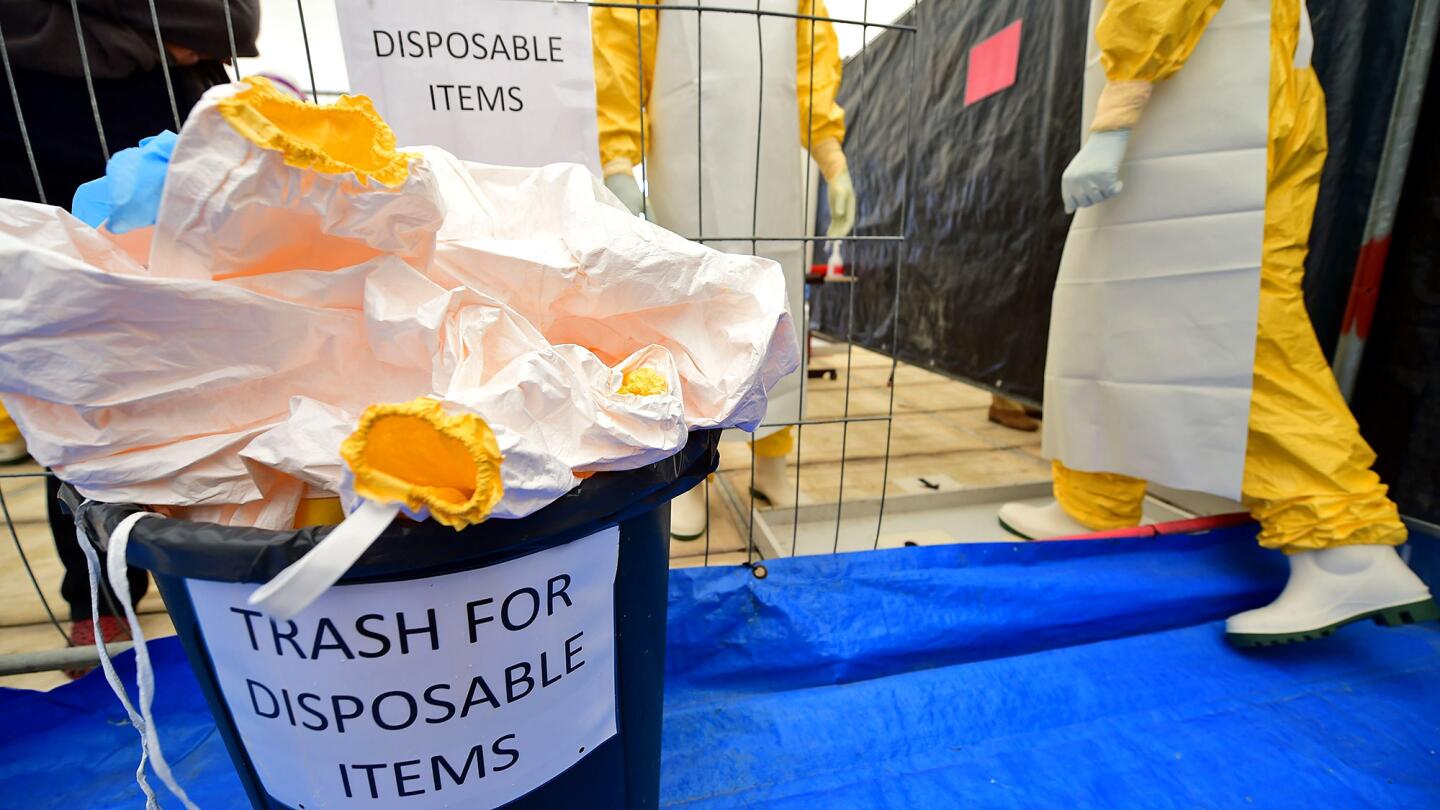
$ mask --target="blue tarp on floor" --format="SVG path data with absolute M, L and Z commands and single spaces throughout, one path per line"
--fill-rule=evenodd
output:
M 938 546 L 769 562 L 764 580 L 739 567 L 672 571 L 662 799 L 672 807 L 1021 807 L 1440 806 L 1440 624 L 1391 629 L 1357 624 L 1322 642 L 1250 652 L 1230 650 L 1220 637 L 1224 615 L 1266 602 L 1284 582 L 1284 560 L 1254 547 L 1253 530 L 1235 529 L 1199 535 L 1116 541 Z M 0 690 L 0 805 L 20 807 L 111 808 L 139 806 L 133 778 L 138 741 L 102 679 L 93 676 L 49 693 Z M 246 802 L 177 642 L 169 639 L 152 645 L 162 701 L 155 710 L 172 768 L 202 808 L 242 808 Z M 1410 544 L 1417 570 L 1440 573 L 1440 543 L 1422 539 Z

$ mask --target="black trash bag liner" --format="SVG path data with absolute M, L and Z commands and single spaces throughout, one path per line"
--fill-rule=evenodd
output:
M 653 510 L 701 482 L 718 465 L 719 430 L 691 432 L 688 443 L 674 456 L 636 470 L 595 474 L 551 505 L 524 519 L 491 519 L 458 532 L 433 521 L 396 520 L 352 567 L 342 582 L 353 583 L 439 575 L 498 563 L 578 539 L 604 527 Z M 137 523 L 132 530 L 126 561 L 157 574 L 231 582 L 266 582 L 304 555 L 333 529 L 326 526 L 280 531 L 152 517 Z M 102 548 L 114 527 L 127 517 L 146 508 L 133 504 L 108 504 L 85 500 L 67 484 L 60 497 L 81 520 L 90 538 Z
M 1383 153 L 1414 6 L 1410 0 L 1358 3 L 1345 0 L 1308 0 L 1316 41 L 1313 63 L 1326 96 L 1329 149 L 1310 239 L 1304 286 L 1307 307 L 1322 347 L 1328 356 L 1334 351 L 1364 235 Z

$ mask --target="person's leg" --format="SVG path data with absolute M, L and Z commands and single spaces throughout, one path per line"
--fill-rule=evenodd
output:
M 52 475 L 46 478 L 46 489 L 47 517 L 58 557 L 64 569 L 60 593 L 69 606 L 72 621 L 89 621 L 92 616 L 86 559 L 79 545 L 73 519 L 65 510 L 58 499 L 60 481 Z M 113 615 L 114 611 L 109 609 L 103 594 L 100 601 L 102 614 Z M 108 588 L 102 575 L 100 586 L 103 590 Z
M 1267 266 L 1263 276 L 1249 438 L 1243 486 L 1244 502 L 1263 527 L 1258 540 L 1264 547 L 1293 552 L 1347 545 L 1398 545 L 1406 540 L 1406 530 L 1378 475 L 1371 468 L 1376 457 L 1359 431 L 1320 348 L 1304 306 L 1299 266 Z
M 785 474 L 788 456 L 795 448 L 794 427 L 786 426 L 752 442 L 754 453 L 754 494 L 773 507 L 785 507 L 794 505 L 794 486 Z
M 94 645 L 98 637 L 108 643 L 131 639 L 130 629 L 123 615 L 123 611 L 109 585 L 103 555 L 100 555 L 98 624 L 93 620 L 89 584 L 88 564 L 80 545 L 73 519 L 58 500 L 59 480 L 53 476 L 47 476 L 47 516 L 58 555 L 64 568 L 61 589 L 62 596 L 69 605 L 71 618 L 70 641 L 77 646 Z M 126 570 L 133 600 L 137 604 L 147 591 L 149 580 L 145 570 L 131 567 Z M 64 671 L 69 678 L 76 679 L 89 672 L 90 667 Z
M 1057 501 L 1068 515 L 1092 531 L 1105 531 L 1139 526 L 1143 517 L 1142 507 L 1147 487 L 1147 481 L 1120 474 L 1089 472 L 1070 469 L 1057 459 L 1052 464 L 1053 490 Z
M 1369 618 L 1388 626 L 1440 618 L 1440 612 L 1427 587 L 1407 566 L 1393 548 L 1406 540 L 1406 530 L 1384 485 L 1370 467 L 1375 459 L 1346 406 L 1306 319 L 1297 278 L 1293 286 L 1268 277 L 1261 305 L 1261 324 L 1243 501 L 1261 525 L 1260 544 L 1289 554 L 1290 574 L 1284 589 L 1271 604 L 1232 616 L 1226 623 L 1227 640 L 1238 646 L 1264 646 L 1323 638 L 1344 624 Z
M 705 535 L 707 521 L 706 484 L 702 483 L 672 500 L 670 504 L 671 513 L 670 526 L 671 535 L 675 540 L 689 541 L 696 540 Z
M 1133 527 L 1140 524 L 1143 516 L 1142 508 L 1147 485 L 1144 480 L 1113 473 L 1101 473 L 1072 470 L 1056 459 L 1052 464 L 1054 501 L 1043 505 L 1032 505 L 1016 502 L 1004 504 L 998 513 L 1001 527 L 1023 538 L 1039 540 Z
M 1290 552 L 1347 545 L 1397 545 L 1405 541 L 1405 529 L 1378 476 L 1370 468 L 1376 458 L 1359 431 L 1318 342 L 1305 306 L 1302 285 L 1313 217 L 1328 147 L 1323 92 L 1312 70 L 1276 66 L 1271 80 L 1271 141 L 1249 438 L 1242 490 L 1246 504 L 1262 526 L 1261 545 Z M 1278 52 L 1288 53 L 1289 40 L 1277 41 Z M 1293 35 L 1288 24 L 1277 29 L 1287 36 Z
M 1290 70 L 1281 59 L 1272 78 L 1271 145 L 1253 389 L 1246 463 L 1242 488 L 1244 502 L 1261 526 L 1260 545 L 1289 553 L 1290 576 L 1282 593 L 1270 605 L 1233 616 L 1226 623 L 1227 638 L 1239 646 L 1269 645 L 1322 637 L 1345 623 L 1371 617 L 1386 625 L 1440 617 L 1429 591 L 1393 549 L 1406 540 L 1406 530 L 1384 484 L 1372 470 L 1375 454 L 1363 439 L 1320 347 L 1304 305 L 1302 282 L 1314 210 L 1327 149 L 1323 94 L 1312 70 Z M 1281 42 L 1277 52 L 1290 54 L 1290 42 Z
M 53 476 L 47 476 L 47 515 L 57 554 L 64 568 L 61 589 L 62 596 L 69 606 L 72 622 L 89 624 L 92 615 L 87 564 L 85 556 L 80 547 L 73 519 L 64 509 L 58 499 L 60 481 Z M 123 617 L 123 610 L 109 587 L 102 556 L 100 560 L 102 566 L 98 612 L 103 617 Z M 132 597 L 136 605 L 148 590 L 149 580 L 145 570 L 131 567 L 127 571 Z
M 1227 639 L 1239 646 L 1273 645 L 1324 637 L 1346 623 L 1368 618 L 1389 625 L 1440 618 L 1427 587 L 1403 562 L 1393 547 L 1406 541 L 1406 529 L 1379 476 L 1371 468 L 1376 456 L 1362 437 L 1323 355 L 1305 309 L 1302 290 L 1304 241 L 1291 241 L 1291 250 L 1269 249 L 1272 243 L 1299 239 L 1281 221 L 1267 227 L 1267 254 L 1262 276 L 1254 385 L 1243 489 L 1244 504 L 1261 525 L 1259 544 L 1288 553 L 1291 571 L 1285 589 L 1271 604 L 1233 616 L 1226 622 Z M 1282 188 L 1272 193 L 1285 208 L 1313 208 L 1314 196 L 1294 201 L 1294 190 Z
M 794 427 L 787 426 L 751 442 L 754 458 L 754 490 L 759 499 L 774 507 L 793 506 L 794 486 L 785 475 L 788 454 L 795 449 Z M 673 500 L 671 504 L 671 535 L 678 540 L 693 540 L 703 536 L 705 531 L 706 510 L 704 486 L 698 486 Z M 729 443 L 722 443 L 721 453 L 736 451 L 725 449 Z

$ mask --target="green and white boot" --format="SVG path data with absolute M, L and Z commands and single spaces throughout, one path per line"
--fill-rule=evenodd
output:
M 794 506 L 795 502 L 794 492 L 795 482 L 786 475 L 788 460 L 785 456 L 773 457 L 757 456 L 754 460 L 753 483 L 752 494 L 762 502 L 762 508 L 789 508 Z
M 1392 546 L 1374 545 L 1352 545 L 1297 553 L 1289 556 L 1290 576 L 1280 596 L 1269 605 L 1232 616 L 1226 622 L 1226 640 L 1238 647 L 1271 646 L 1321 638 L 1350 623 L 1370 618 L 1382 626 L 1393 626 L 1440 619 L 1440 610 L 1424 582 L 1412 572 Z
M 671 537 L 677 540 L 688 541 L 697 540 L 705 534 L 707 516 L 705 495 L 707 486 L 703 482 L 671 501 Z

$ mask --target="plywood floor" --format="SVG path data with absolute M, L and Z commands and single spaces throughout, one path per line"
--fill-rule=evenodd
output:
M 817 354 L 810 367 L 837 369 L 836 379 L 809 380 L 804 411 L 807 420 L 855 419 L 872 420 L 807 426 L 797 431 L 797 445 L 789 460 L 792 487 L 798 469 L 800 504 L 837 504 L 879 498 L 883 487 L 886 497 L 914 492 L 917 480 L 944 481 L 947 488 L 980 489 L 1049 481 L 1049 464 L 1040 459 L 1040 434 L 1016 431 L 988 422 L 989 392 L 905 363 L 897 366 L 894 387 L 890 386 L 891 360 L 882 355 L 856 347 L 848 356 L 842 345 L 837 353 Z M 711 485 L 711 564 L 746 560 L 751 456 L 745 442 L 723 442 L 720 473 L 740 502 L 727 504 L 719 486 Z M 699 565 L 706 560 L 700 541 L 671 542 L 672 565 Z M 893 395 L 893 420 L 875 419 L 890 414 Z
M 809 380 L 805 405 L 806 419 L 874 418 L 889 415 L 893 396 L 894 419 L 808 426 L 799 431 L 797 452 L 791 455 L 791 475 L 798 469 L 801 503 L 849 503 L 879 497 L 883 483 L 887 497 L 914 491 L 915 479 L 938 480 L 969 489 L 1048 481 L 1048 465 L 1039 459 L 1039 434 L 1017 432 L 989 423 L 986 416 L 991 394 L 917 367 L 901 364 L 890 387 L 891 360 L 857 347 L 849 357 L 841 351 L 814 357 L 811 368 L 836 368 L 836 380 Z M 46 521 L 43 482 L 40 478 L 0 478 L 0 486 L 13 521 L 16 536 L 0 535 L 0 654 L 62 647 L 65 642 L 51 624 L 15 548 L 17 537 L 45 596 L 68 631 L 68 609 L 58 593 L 62 571 Z M 749 508 L 750 452 L 745 442 L 724 443 L 720 472 L 737 498 L 733 501 L 713 477 L 709 487 L 711 525 L 707 536 L 697 540 L 671 542 L 672 567 L 744 563 L 751 530 L 744 516 Z M 154 588 L 141 604 L 142 624 L 152 637 L 173 632 Z M 61 673 L 41 673 L 0 678 L 0 685 L 46 689 L 65 681 Z M 41 472 L 37 466 L 0 467 L 0 473 Z

